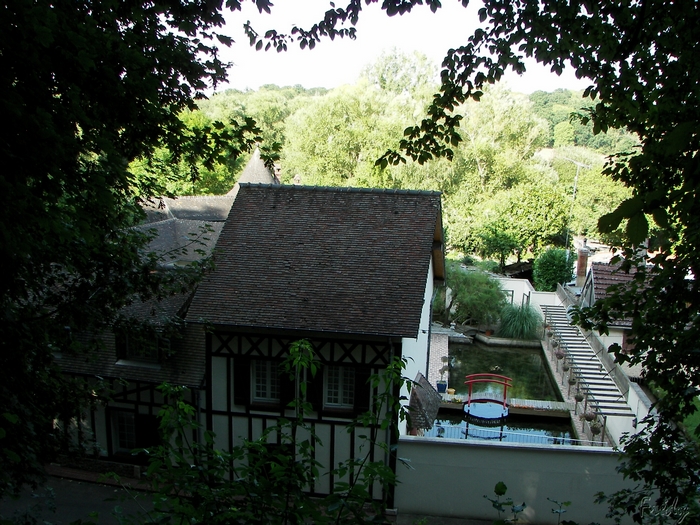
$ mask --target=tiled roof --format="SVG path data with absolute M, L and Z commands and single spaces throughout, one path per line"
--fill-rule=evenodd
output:
M 591 264 L 590 277 L 593 288 L 594 302 L 607 298 L 610 294 L 608 290 L 610 286 L 628 283 L 632 281 L 636 272 L 635 268 L 631 268 L 629 272 L 621 270 L 620 264 L 614 264 L 594 262 Z M 632 326 L 632 320 L 628 318 L 623 319 L 614 319 L 610 321 L 610 326 L 628 328 Z
M 607 290 L 611 286 L 631 282 L 634 278 L 635 271 L 633 267 L 629 273 L 621 270 L 619 264 L 615 265 L 594 262 L 591 266 L 591 276 L 593 284 L 595 302 L 596 301 L 607 298 L 609 294 Z
M 197 220 L 211 222 L 220 221 L 224 221 L 228 215 L 230 209 L 234 198 L 231 196 L 181 196 L 175 199 L 164 197 L 163 199 L 172 215 L 178 219 Z
M 170 219 L 194 220 L 210 222 L 222 222 L 226 219 L 235 196 L 231 195 L 216 195 L 212 196 L 181 196 L 176 198 L 164 197 L 156 198 L 151 201 L 144 203 L 143 208 L 147 216 L 145 223 L 154 223 Z
M 442 242 L 440 194 L 435 192 L 400 191 L 243 184 L 217 243 L 216 270 L 199 285 L 186 320 L 233 326 L 403 337 L 417 337 L 429 265 L 435 242 Z
M 149 243 L 146 249 L 162 256 L 165 264 L 172 261 L 182 261 L 189 262 L 199 260 L 203 257 L 195 250 L 204 250 L 207 255 L 211 254 L 223 226 L 223 222 L 210 222 L 198 220 L 183 220 L 174 218 L 142 225 L 138 227 L 146 231 L 155 230 L 156 235 Z
M 75 355 L 65 353 L 57 357 L 56 361 L 63 371 L 69 373 L 106 378 L 123 379 L 133 381 L 143 381 L 159 384 L 163 382 L 195 388 L 201 388 L 204 379 L 205 367 L 205 334 L 202 326 L 188 324 L 183 330 L 182 338 L 178 339 L 171 338 L 172 356 L 155 365 L 133 363 L 129 364 L 118 364 L 114 333 L 106 332 L 101 336 L 102 346 L 96 353 Z
M 159 300 L 153 299 L 146 301 L 137 300 L 121 309 L 120 314 L 121 318 L 131 318 L 157 326 L 161 326 L 165 324 L 175 317 L 184 318 L 188 304 L 193 292 L 191 291 L 165 297 Z
M 277 184 L 278 182 L 273 173 L 270 169 L 266 167 L 264 162 L 261 157 L 260 150 L 256 148 L 246 166 L 237 181 L 240 184 L 246 183 L 265 184 Z M 233 189 L 229 193 L 230 196 L 233 191 Z
M 408 411 L 411 419 L 411 427 L 414 429 L 431 429 L 438 413 L 442 399 L 440 395 L 433 387 L 423 375 L 419 372 L 415 380 L 415 383 L 410 394 Z

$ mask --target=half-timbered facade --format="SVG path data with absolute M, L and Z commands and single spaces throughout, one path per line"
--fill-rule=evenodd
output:
M 291 415 L 287 406 L 296 390 L 279 370 L 291 342 L 308 339 L 322 365 L 314 378 L 307 374 L 307 399 L 314 411 L 305 416 L 323 445 L 315 448 L 316 459 L 328 469 L 339 462 L 369 452 L 361 449 L 367 429 L 357 428 L 348 433 L 348 423 L 358 414 L 369 409 L 377 392 L 367 380 L 373 374 L 381 374 L 394 357 L 407 357 L 410 363 L 406 375 L 414 378 L 417 370 L 426 371 L 433 281 L 444 277 L 440 197 L 438 193 L 289 186 L 242 185 L 219 239 L 216 270 L 198 287 L 186 319 L 206 331 L 206 401 L 204 407 L 206 426 L 217 434 L 217 446 L 229 448 L 258 437 L 282 415 Z M 310 490 L 321 495 L 332 491 L 336 479 L 322 474 Z M 380 439 L 389 439 L 387 432 Z
M 381 373 L 395 357 L 407 358 L 407 378 L 426 371 L 429 356 L 430 316 L 434 282 L 444 279 L 444 259 L 440 196 L 437 192 L 400 191 L 249 184 L 242 184 L 227 218 L 217 229 L 216 266 L 193 294 L 171 298 L 159 305 L 138 305 L 135 317 L 146 317 L 161 309 L 164 316 L 185 321 L 175 337 L 135 337 L 131 332 L 105 334 L 103 349 L 95 358 L 64 357 L 64 368 L 71 373 L 109 378 L 115 391 L 108 406 L 92 414 L 90 424 L 104 455 L 117 460 L 131 448 L 151 445 L 155 438 L 155 417 L 163 400 L 156 388 L 162 380 L 188 386 L 202 425 L 216 434 L 216 446 L 226 450 L 258 437 L 282 416 L 292 416 L 288 405 L 298 390 L 279 369 L 291 342 L 308 339 L 321 366 L 315 377 L 308 373 L 301 379 L 307 383 L 306 398 L 313 410 L 304 417 L 316 433 L 315 459 L 328 470 L 342 461 L 369 453 L 372 460 L 384 460 L 378 449 L 366 451 L 366 427 L 347 431 L 353 418 L 369 409 L 383 385 L 373 387 L 368 377 Z M 332 492 L 336 478 L 322 474 L 309 489 L 318 495 Z M 380 439 L 395 439 L 385 431 Z

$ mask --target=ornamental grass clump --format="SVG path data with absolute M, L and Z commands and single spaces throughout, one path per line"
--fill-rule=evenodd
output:
M 507 338 L 528 340 L 528 339 L 538 339 L 542 320 L 538 311 L 530 305 L 523 305 L 519 306 L 513 305 L 506 305 L 501 312 L 501 321 L 499 329 L 499 336 Z

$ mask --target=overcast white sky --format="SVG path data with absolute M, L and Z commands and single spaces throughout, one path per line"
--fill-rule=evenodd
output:
M 329 0 L 277 0 L 271 14 L 260 15 L 252 2 L 244 2 L 242 12 L 228 13 L 225 32 L 236 41 L 230 48 L 223 48 L 222 58 L 234 64 L 230 72 L 230 84 L 219 88 L 256 89 L 265 84 L 275 84 L 283 86 L 300 84 L 306 88 L 319 87 L 333 88 L 340 85 L 354 83 L 365 65 L 372 62 L 384 51 L 395 47 L 406 52 L 419 51 L 426 55 L 439 66 L 447 50 L 465 43 L 477 20 L 478 2 L 472 2 L 466 10 L 457 0 L 444 0 L 443 7 L 434 14 L 425 6 L 417 6 L 410 15 L 388 17 L 378 4 L 364 6 L 357 26 L 358 35 L 356 40 L 324 40 L 313 50 L 300 50 L 297 46 L 284 53 L 257 51 L 250 47 L 241 27 L 248 19 L 259 35 L 270 29 L 288 33 L 294 23 L 307 27 L 322 19 L 324 13 L 330 6 Z M 511 73 L 506 79 L 509 87 L 515 91 L 526 93 L 538 90 L 552 91 L 558 88 L 583 89 L 589 84 L 576 79 L 571 70 L 567 70 L 560 77 L 533 61 L 526 74 L 520 77 Z M 336 5 L 345 6 L 345 0 L 337 0 Z

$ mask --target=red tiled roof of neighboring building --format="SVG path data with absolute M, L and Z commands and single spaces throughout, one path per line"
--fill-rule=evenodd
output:
M 609 294 L 607 290 L 610 286 L 627 283 L 634 279 L 635 270 L 632 268 L 629 273 L 621 270 L 619 264 L 616 265 L 612 264 L 593 262 L 591 268 L 591 274 L 594 290 L 595 301 L 607 298 Z
M 594 302 L 607 298 L 610 294 L 608 290 L 611 286 L 628 283 L 634 280 L 634 276 L 636 272 L 635 267 L 631 268 L 629 272 L 622 270 L 620 264 L 611 264 L 607 263 L 593 262 L 591 266 L 590 275 L 593 290 Z M 630 318 L 610 320 L 610 326 L 615 326 L 623 328 L 628 328 L 632 326 L 632 321 Z
M 442 242 L 440 193 L 428 192 L 243 184 L 217 243 L 216 269 L 199 285 L 186 319 L 229 326 L 404 337 L 417 336 L 434 242 Z

